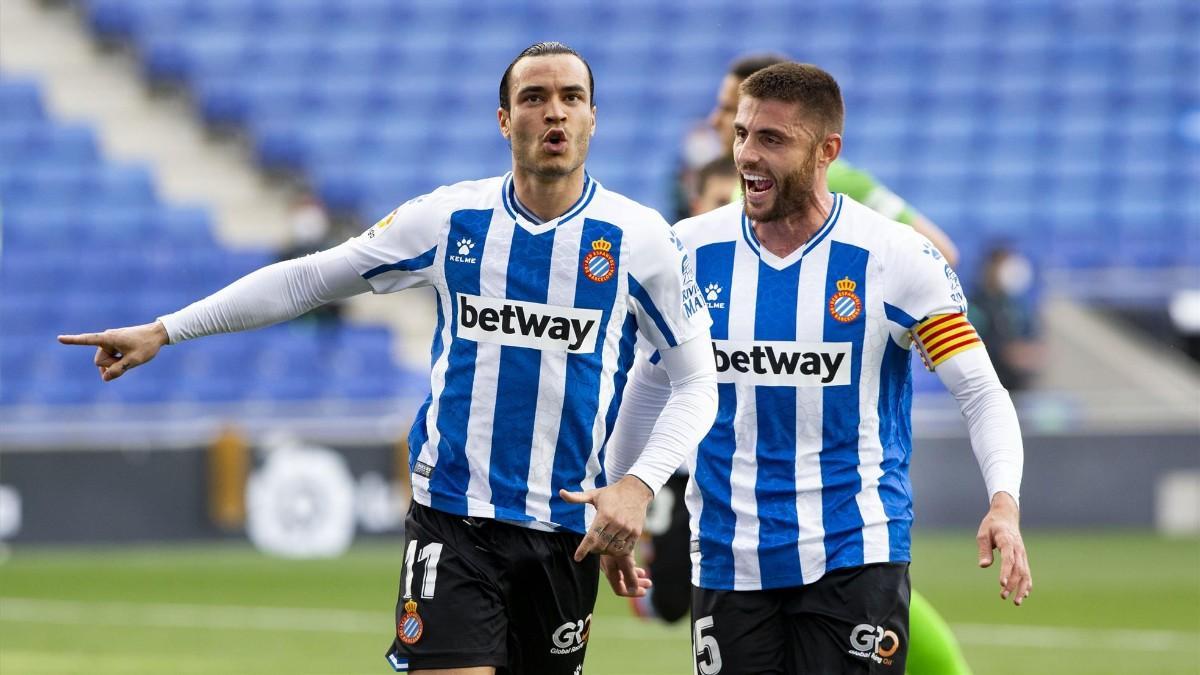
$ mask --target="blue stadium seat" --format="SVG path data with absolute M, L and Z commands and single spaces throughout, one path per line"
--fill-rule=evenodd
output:
M 378 0 L 88 0 L 85 13 L 96 35 L 132 45 L 149 77 L 175 79 L 189 87 L 204 121 L 245 129 L 262 166 L 299 174 L 334 210 L 370 223 L 406 199 L 448 182 L 503 172 L 511 160 L 493 119 L 499 69 L 547 24 L 590 57 L 596 75 L 599 127 L 588 169 L 606 185 L 665 210 L 681 135 L 708 111 L 721 74 L 742 45 L 781 50 L 824 65 L 838 76 L 848 108 L 845 154 L 945 225 L 962 244 L 967 261 L 993 235 L 1037 244 L 1049 265 L 1064 267 L 1195 264 L 1200 243 L 1180 239 L 1175 224 L 1198 222 L 1200 201 L 1190 195 L 1200 174 L 1179 125 L 1200 99 L 1200 79 L 1194 77 L 1200 9 L 1189 0 L 995 3 L 978 0 L 937 4 L 869 0 L 849 5 L 769 0 L 749 5 L 717 0 L 682 3 L 613 0 L 576 7 L 541 1 L 499 5 L 466 0 L 401 2 Z M 65 324 L 108 322 L 133 316 L 108 299 L 113 292 L 129 293 L 139 317 L 206 293 L 271 259 L 266 253 L 231 254 L 216 245 L 206 210 L 163 205 L 145 168 L 115 166 L 102 158 L 90 128 L 48 120 L 35 81 L 0 77 L 0 198 L 3 202 L 6 266 L 1 271 L 5 335 L 43 336 Z M 267 332 L 245 335 L 242 348 L 201 348 L 181 369 L 200 378 L 196 398 L 232 401 L 247 397 L 390 396 L 407 375 L 362 370 L 389 351 L 380 337 L 336 336 L 329 351 L 340 365 L 324 385 L 287 381 L 272 386 L 243 379 L 261 364 L 293 365 L 313 349 L 308 338 Z M 40 400 L 103 402 L 105 397 L 65 385 L 33 393 Z M 44 278 L 60 280 L 75 301 L 45 305 Z M 163 393 L 157 381 L 143 390 L 104 394 L 112 400 L 149 400 Z M 240 364 L 237 374 L 216 376 L 215 362 Z M 119 261 L 107 273 L 91 259 Z M 105 278 L 104 295 L 88 284 Z M 309 345 L 272 348 L 274 342 Z
M 11 79 L 6 76 L 0 79 L 0 119 L 4 120 L 5 125 L 11 124 L 21 120 L 41 120 L 44 115 L 40 94 L 34 81 L 21 79 Z

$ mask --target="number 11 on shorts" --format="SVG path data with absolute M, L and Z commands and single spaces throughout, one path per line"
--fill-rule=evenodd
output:
M 424 599 L 430 599 L 434 597 L 437 578 L 437 567 L 443 547 L 443 543 L 430 543 L 420 549 L 418 555 L 418 542 L 414 539 L 408 543 L 405 562 L 406 572 L 404 590 L 404 598 L 411 598 L 414 573 L 414 563 L 419 562 L 424 562 L 424 572 L 421 586 L 420 597 Z

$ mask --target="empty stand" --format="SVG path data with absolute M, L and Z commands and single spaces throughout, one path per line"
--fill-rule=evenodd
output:
M 425 386 L 417 376 L 393 364 L 390 333 L 381 329 L 306 322 L 234 336 L 219 336 L 162 351 L 153 365 L 112 383 L 102 384 L 91 364 L 91 350 L 58 346 L 55 335 L 143 323 L 204 296 L 252 270 L 273 262 L 272 253 L 231 251 L 214 242 L 209 213 L 202 208 L 165 206 L 156 193 L 153 178 L 144 166 L 115 164 L 101 157 L 94 134 L 85 126 L 59 123 L 45 114 L 36 82 L 0 76 L 0 205 L 3 221 L 3 259 L 0 268 L 0 324 L 3 348 L 0 358 L 0 405 L 29 404 L 38 406 L 200 403 L 250 400 L 279 401 L 382 398 L 417 395 Z

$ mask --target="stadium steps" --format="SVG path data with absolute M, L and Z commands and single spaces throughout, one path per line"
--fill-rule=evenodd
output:
M 230 247 L 279 247 L 287 241 L 288 195 L 263 180 L 245 150 L 232 143 L 215 142 L 196 119 L 189 102 L 176 97 L 149 95 L 134 60 L 125 55 L 102 52 L 95 47 L 79 15 L 67 7 L 26 0 L 5 0 L 3 20 L 0 24 L 0 62 L 8 73 L 34 75 L 43 85 L 47 106 L 56 117 L 85 121 L 96 129 L 103 152 L 117 159 L 151 164 L 159 193 L 169 203 L 189 205 L 202 204 L 214 211 L 218 240 Z M 365 296 L 350 301 L 346 317 L 357 323 L 384 323 L 393 331 L 397 356 L 415 368 L 428 367 L 428 347 L 435 323 L 435 312 L 430 295 L 409 292 L 402 299 Z
M 42 83 L 48 109 L 58 118 L 88 122 L 96 131 L 104 154 L 116 159 L 151 164 L 161 196 L 168 202 L 188 205 L 203 204 L 215 212 L 219 239 L 234 247 L 273 247 L 283 244 L 286 234 L 287 215 L 285 194 L 266 188 L 253 168 L 233 147 L 223 147 L 209 141 L 182 101 L 148 95 L 130 59 L 117 54 L 104 54 L 94 47 L 76 15 L 66 8 L 42 7 L 30 0 L 5 1 L 4 20 L 0 24 L 0 48 L 6 72 L 32 75 Z
M 1050 297 L 1044 307 L 1047 367 L 1037 383 L 1040 391 L 1068 394 L 1078 407 L 1068 415 L 1075 419 L 1059 419 L 1073 427 L 1098 432 L 1114 430 L 1158 432 L 1178 430 L 1200 432 L 1200 367 L 1181 353 L 1115 322 L 1096 309 L 1059 297 Z M 1029 410 L 1035 421 L 1039 412 L 1055 415 L 1052 411 Z

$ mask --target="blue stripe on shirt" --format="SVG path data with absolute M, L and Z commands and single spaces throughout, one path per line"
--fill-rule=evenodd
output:
M 534 348 L 511 346 L 501 346 L 494 413 L 489 478 L 496 518 L 514 520 L 531 520 L 526 511 L 529 468 L 538 401 L 542 351 Z M 547 301 L 555 228 L 536 235 L 519 226 L 514 228 L 507 268 L 506 298 L 543 304 Z
M 629 292 L 639 303 L 652 320 L 660 333 L 670 347 L 677 346 L 677 341 L 659 310 L 655 305 L 650 295 L 633 276 L 629 274 Z
M 888 519 L 889 541 L 889 562 L 910 561 L 910 529 L 913 516 L 909 467 L 911 452 L 911 375 L 909 350 L 902 348 L 889 338 L 886 345 L 880 375 L 878 413 L 880 423 L 879 437 L 883 452 L 882 476 L 880 480 L 879 491 L 884 511 Z
M 918 319 L 912 317 L 899 308 L 885 302 L 884 305 L 885 314 L 888 319 L 905 328 L 910 328 L 918 323 Z
M 582 259 L 593 250 L 592 242 L 603 238 L 612 245 L 610 252 L 617 270 L 621 270 L 622 230 L 611 223 L 585 218 L 578 256 L 574 304 L 576 308 L 601 309 L 602 315 L 596 329 L 600 337 L 593 352 L 589 354 L 568 354 L 566 366 L 566 400 L 569 404 L 563 406 L 554 460 L 550 502 L 552 521 L 579 533 L 586 532 L 583 505 L 567 504 L 558 497 L 558 487 L 576 492 L 580 489 L 589 457 L 594 448 L 593 430 L 599 410 L 600 379 L 602 373 L 605 338 L 620 280 L 615 272 L 604 282 L 591 281 L 581 270 Z
M 607 484 L 607 477 L 603 469 L 605 465 L 605 458 L 607 443 L 612 434 L 623 396 L 623 391 L 627 383 L 629 370 L 632 368 L 636 354 L 636 341 L 638 330 L 636 318 L 632 313 L 627 313 L 623 324 L 619 349 L 617 370 L 614 376 L 614 395 L 610 403 L 605 419 L 606 431 L 599 457 L 601 473 L 597 480 L 597 487 Z
M 427 414 L 432 402 L 433 395 L 431 391 L 420 408 L 414 420 L 409 436 L 409 460 L 410 470 L 414 469 L 419 456 L 428 440 L 429 435 Z M 435 303 L 437 314 L 437 324 L 433 336 L 431 351 L 431 368 L 436 364 L 443 351 L 443 341 L 442 334 L 445 324 L 445 318 L 441 301 Z
M 700 585 L 707 588 L 732 588 L 734 573 L 732 546 L 736 518 L 731 507 L 731 485 L 732 457 L 736 447 L 736 436 L 733 431 L 737 405 L 736 387 L 730 383 L 718 384 L 719 405 L 716 421 L 701 443 L 694 476 L 702 498 L 699 536 L 701 552 Z M 713 323 L 711 329 L 712 339 L 729 339 L 729 317 L 728 306 L 732 291 L 733 264 L 736 247 L 736 242 L 723 242 L 700 247 L 696 251 L 696 268 L 705 287 L 712 283 L 721 288 L 716 304 L 724 303 L 726 308 L 710 308 Z
M 388 264 L 378 266 L 360 275 L 365 279 L 370 279 L 386 272 L 395 271 L 416 271 L 427 268 L 433 263 L 437 250 L 436 246 L 414 258 L 407 259 Z
M 851 369 L 849 385 L 825 387 L 823 391 L 823 440 L 821 456 L 823 522 L 825 533 L 826 566 L 828 570 L 863 564 L 863 521 L 856 498 L 861 489 L 859 470 L 860 381 L 864 334 L 867 316 L 868 290 L 866 283 L 866 271 L 869 255 L 865 249 L 838 241 L 832 241 L 827 272 L 825 299 L 838 293 L 836 283 L 846 277 L 856 283 L 855 293 L 861 301 L 863 309 L 853 321 L 846 323 L 837 320 L 826 309 L 824 323 L 824 342 L 851 342 Z
M 470 474 L 466 451 L 466 435 L 473 391 L 477 345 L 474 341 L 458 338 L 455 334 L 450 345 L 444 386 L 439 401 L 437 425 L 440 436 L 436 469 L 430 478 L 431 507 L 446 512 L 467 516 L 466 496 Z M 471 253 L 481 261 L 485 253 L 487 235 L 492 217 L 492 209 L 456 211 L 451 215 L 447 241 L 454 242 L 464 238 L 472 240 L 477 247 Z M 444 273 L 452 311 L 451 326 L 457 326 L 457 293 L 478 295 L 480 291 L 480 267 L 478 263 L 456 262 L 445 256 Z
M 789 586 L 802 577 L 798 547 L 799 529 L 796 502 L 796 423 L 797 393 L 794 386 L 755 386 L 755 397 L 757 426 L 755 494 L 759 527 L 758 552 L 760 573 L 765 589 L 773 585 L 768 581 L 786 579 Z M 755 340 L 795 341 L 800 263 L 794 264 L 782 270 L 776 270 L 760 260 L 758 273 L 757 304 L 755 310 Z

